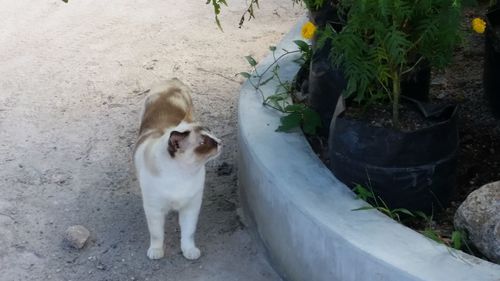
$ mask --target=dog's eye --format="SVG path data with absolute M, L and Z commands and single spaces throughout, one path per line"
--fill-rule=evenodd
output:
M 204 135 L 203 134 L 199 144 L 202 145 L 204 145 L 210 142 L 209 141 L 210 139 L 206 136 Z

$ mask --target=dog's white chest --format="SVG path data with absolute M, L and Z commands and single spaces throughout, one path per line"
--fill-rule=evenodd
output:
M 178 210 L 188 203 L 194 196 L 203 191 L 203 186 L 205 173 L 204 169 L 193 175 L 184 175 L 181 173 L 156 176 L 144 175 L 141 181 L 143 196 L 149 202 L 156 205 L 169 206 L 169 209 Z

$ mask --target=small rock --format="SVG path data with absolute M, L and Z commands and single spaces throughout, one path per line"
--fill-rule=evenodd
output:
M 240 221 L 243 226 L 248 227 L 249 227 L 249 223 L 246 217 L 242 208 L 237 208 L 236 211 L 237 217 L 239 221 Z
M 461 143 L 464 144 L 472 143 L 474 140 L 473 136 L 469 134 L 465 134 L 462 138 L 461 136 Z
M 433 86 L 446 87 L 447 85 L 447 79 L 443 76 L 437 76 L 436 78 L 432 79 L 431 84 Z
M 155 59 L 152 59 L 154 60 L 148 62 L 143 65 L 144 68 L 148 70 L 153 70 L 156 65 L 156 63 L 159 61 Z
M 465 230 L 468 234 L 468 238 L 474 246 L 493 262 L 500 263 L 500 181 L 496 181 L 485 185 L 471 193 L 455 212 L 454 223 L 456 228 Z
M 51 175 L 50 174 L 48 181 L 48 182 L 56 184 L 61 186 L 62 185 L 66 184 L 70 178 L 71 177 L 67 175 L 62 173 L 55 173 Z
M 218 168 L 217 171 L 217 175 L 220 176 L 226 176 L 231 174 L 233 170 L 233 169 L 232 165 L 228 164 L 227 162 L 223 162 Z
M 106 266 L 104 264 L 100 263 L 96 266 L 97 269 L 105 271 L 103 270 L 106 270 Z
M 79 249 L 83 248 L 90 235 L 90 232 L 84 226 L 80 225 L 73 225 L 75 226 L 71 226 L 66 230 L 65 235 L 65 239 L 68 244 L 72 247 L 78 249 Z

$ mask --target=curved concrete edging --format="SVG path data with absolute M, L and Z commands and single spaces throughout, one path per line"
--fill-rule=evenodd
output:
M 479 259 L 458 251 L 451 250 L 426 238 L 418 233 L 397 223 L 376 211 L 351 211 L 366 204 L 356 199 L 353 194 L 345 185 L 338 181 L 316 156 L 300 131 L 289 133 L 276 133 L 280 116 L 276 111 L 263 107 L 261 97 L 248 81 L 242 86 L 239 104 L 239 185 L 245 213 L 256 227 L 257 232 L 268 252 L 272 263 L 285 280 L 302 281 L 352 281 L 388 280 L 401 281 L 410 280 L 441 281 L 448 280 L 459 281 L 500 280 L 500 266 Z M 278 46 L 276 51 L 297 49 L 292 40 L 299 39 L 300 29 L 306 19 L 302 18 Z M 289 56 L 280 62 L 280 78 L 285 81 L 292 80 L 299 68 L 293 61 L 296 57 Z M 278 82 L 273 80 L 261 87 L 265 96 L 274 93 Z M 260 72 L 274 61 L 271 54 L 258 65 Z

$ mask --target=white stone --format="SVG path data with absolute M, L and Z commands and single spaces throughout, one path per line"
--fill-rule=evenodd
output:
M 70 246 L 74 248 L 79 249 L 83 248 L 90 235 L 90 233 L 88 229 L 81 225 L 73 225 L 75 226 L 70 226 L 65 232 L 65 240 Z
M 487 257 L 493 261 L 500 264 L 500 180 L 483 186 L 470 194 L 457 210 L 454 219 L 454 223 L 456 228 L 465 230 L 468 234 L 468 237 L 472 244 Z

